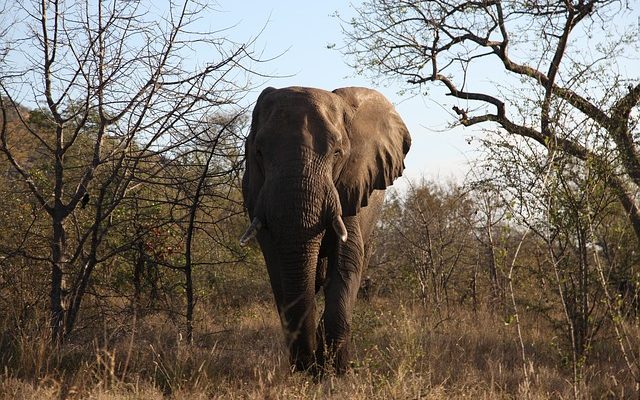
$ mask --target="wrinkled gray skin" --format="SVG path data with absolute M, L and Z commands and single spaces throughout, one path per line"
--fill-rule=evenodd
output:
M 256 234 L 264 256 L 272 288 L 283 327 L 292 365 L 299 370 L 324 371 L 331 359 L 337 373 L 344 373 L 349 363 L 349 344 L 353 309 L 364 266 L 365 248 L 382 205 L 385 188 L 401 175 L 404 168 L 403 160 L 410 147 L 410 137 L 405 125 L 390 103 L 378 91 L 362 88 L 342 88 L 331 92 L 313 88 L 292 87 L 281 89 L 267 88 L 260 95 L 253 112 L 251 130 L 246 142 L 246 169 L 243 179 L 244 202 L 253 223 L 241 240 L 243 244 Z M 324 289 L 325 305 L 322 317 L 317 321 L 315 294 Z

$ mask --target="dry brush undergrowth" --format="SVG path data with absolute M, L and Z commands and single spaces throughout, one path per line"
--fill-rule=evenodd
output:
M 1 375 L 0 397 L 6 399 L 163 399 L 237 399 L 348 399 L 535 398 L 569 398 L 573 396 L 569 369 L 557 342 L 543 322 L 523 319 L 522 329 L 527 361 L 523 363 L 515 327 L 487 311 L 472 312 L 453 308 L 446 314 L 425 308 L 422 304 L 378 297 L 368 302 L 360 300 L 355 318 L 353 370 L 343 378 L 330 377 L 317 384 L 306 374 L 289 372 L 276 315 L 270 302 L 265 299 L 244 305 L 232 304 L 210 308 L 207 317 L 203 318 L 193 345 L 187 345 L 173 323 L 158 316 L 149 316 L 139 321 L 137 331 L 102 328 L 103 334 L 90 342 L 71 342 L 58 353 L 51 352 L 44 341 L 36 339 L 37 332 L 25 332 L 10 345 L 5 342 L 3 349 L 12 352 Z M 631 396 L 633 385 L 621 378 L 622 360 L 616 356 L 614 344 L 602 342 L 593 352 L 592 364 L 585 371 L 583 394 L 591 398 Z

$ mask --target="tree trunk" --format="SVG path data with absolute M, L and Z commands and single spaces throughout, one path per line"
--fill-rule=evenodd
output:
M 575 330 L 577 334 L 576 347 L 577 355 L 580 362 L 583 357 L 587 347 L 589 328 L 589 315 L 588 296 L 589 292 L 588 271 L 587 236 L 586 230 L 579 226 L 577 232 L 579 248 L 579 267 L 580 267 L 578 279 L 579 281 L 578 285 L 579 289 L 577 294 L 576 305 L 577 313 L 576 317 L 577 321 Z
M 135 321 L 139 313 L 140 304 L 142 291 L 142 276 L 144 269 L 146 258 L 144 251 L 144 244 L 142 240 L 139 240 L 137 244 L 137 258 L 134 267 L 133 276 L 134 294 L 132 304 L 132 310 Z
M 52 338 L 53 342 L 60 343 L 64 334 L 64 323 L 65 313 L 64 300 L 65 294 L 64 263 L 65 235 L 62 219 L 58 215 L 54 213 L 52 227 L 53 225 L 52 244 L 52 265 L 51 280 L 50 303 Z
M 74 286 L 70 295 L 68 307 L 65 317 L 65 325 L 64 338 L 68 338 L 71 333 L 72 333 L 75 322 L 81 306 L 82 300 L 88 286 L 91 274 L 97 263 L 94 253 L 85 264 L 80 276 Z
M 184 267 L 186 299 L 187 300 L 186 311 L 186 332 L 187 340 L 190 345 L 193 341 L 193 317 L 195 305 L 192 272 L 193 267 L 192 258 L 192 244 L 195 233 L 196 215 L 200 205 L 204 186 L 207 178 L 209 169 L 215 153 L 213 150 L 217 147 L 218 141 L 225 129 L 221 129 L 213 141 L 211 150 L 210 150 L 202 171 L 199 177 L 192 203 L 190 204 L 188 225 L 187 227 L 185 249 L 185 263 Z
M 199 203 L 200 203 L 200 194 L 203 182 L 206 175 L 206 167 L 205 171 L 202 175 L 196 191 L 195 196 L 190 208 L 189 222 L 187 227 L 185 249 L 185 262 L 184 266 L 186 301 L 186 333 L 187 341 L 190 345 L 193 340 L 193 317 L 195 304 L 194 303 L 194 294 L 192 272 L 192 249 L 193 237 L 195 233 L 195 218 Z
M 506 309 L 503 299 L 500 278 L 498 272 L 498 268 L 497 259 L 495 251 L 496 247 L 493 232 L 493 226 L 494 222 L 490 211 L 487 214 L 488 218 L 487 223 L 486 230 L 488 242 L 486 245 L 487 258 L 488 264 L 487 264 L 492 290 L 493 304 L 499 306 L 504 312 Z
M 193 288 L 192 275 L 191 260 L 185 265 L 185 276 L 186 280 L 185 285 L 187 305 L 186 306 L 186 333 L 187 341 L 190 345 L 193 341 L 193 323 L 194 301 Z M 190 256 L 190 250 L 189 252 L 189 258 Z

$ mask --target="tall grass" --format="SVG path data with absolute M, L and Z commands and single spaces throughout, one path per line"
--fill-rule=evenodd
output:
M 211 399 L 349 399 L 532 398 L 572 398 L 571 372 L 554 338 L 545 336 L 547 331 L 540 321 L 524 321 L 522 326 L 528 361 L 529 386 L 524 385 L 522 359 L 514 328 L 485 311 L 476 313 L 453 309 L 445 319 L 419 304 L 405 303 L 390 299 L 376 298 L 370 302 L 360 302 L 354 320 L 354 364 L 346 377 L 328 377 L 318 384 L 303 373 L 290 373 L 277 318 L 270 302 L 256 302 L 239 309 L 215 310 L 218 317 L 200 321 L 193 345 L 188 345 L 173 324 L 158 316 L 144 318 L 136 331 L 116 337 L 96 336 L 92 342 L 69 342 L 58 352 L 52 351 L 43 332 L 20 333 L 10 344 L 4 344 L 4 365 L 0 385 L 0 396 L 5 399 Z M 585 372 L 584 386 L 581 391 L 587 397 L 623 397 L 633 394 L 633 385 L 625 375 L 621 359 L 607 354 L 614 342 L 601 344 L 594 351 L 595 362 Z
M 3 343 L 3 368 L 0 384 L 0 397 L 7 399 L 161 399 L 165 398 L 188 399 L 351 399 L 532 398 L 572 398 L 571 369 L 558 345 L 543 322 L 524 318 L 521 325 L 527 358 L 526 366 L 530 384 L 525 386 L 522 356 L 514 327 L 486 311 L 473 312 L 453 308 L 445 318 L 421 304 L 375 297 L 371 302 L 360 302 L 356 310 L 353 335 L 354 359 L 352 370 L 345 377 L 328 377 L 317 384 L 305 373 L 290 373 L 277 317 L 270 302 L 257 302 L 241 308 L 217 309 L 197 327 L 194 345 L 188 345 L 172 322 L 158 316 L 151 316 L 139 321 L 137 330 L 110 336 L 106 328 L 90 342 L 70 342 L 59 351 L 52 351 L 43 332 L 19 332 L 12 341 Z M 633 394 L 633 382 L 624 372 L 623 360 L 615 355 L 615 342 L 602 342 L 593 351 L 593 362 L 585 371 L 584 386 L 581 391 L 587 398 L 624 397 Z

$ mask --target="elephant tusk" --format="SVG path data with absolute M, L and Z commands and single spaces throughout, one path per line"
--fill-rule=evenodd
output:
M 258 231 L 262 228 L 262 224 L 260 220 L 256 217 L 255 217 L 252 222 L 248 229 L 245 232 L 240 239 L 240 246 L 244 246 L 252 239 L 257 235 Z
M 337 215 L 332 221 L 332 225 L 336 233 L 342 242 L 346 242 L 348 236 L 346 228 L 342 219 L 341 216 Z

